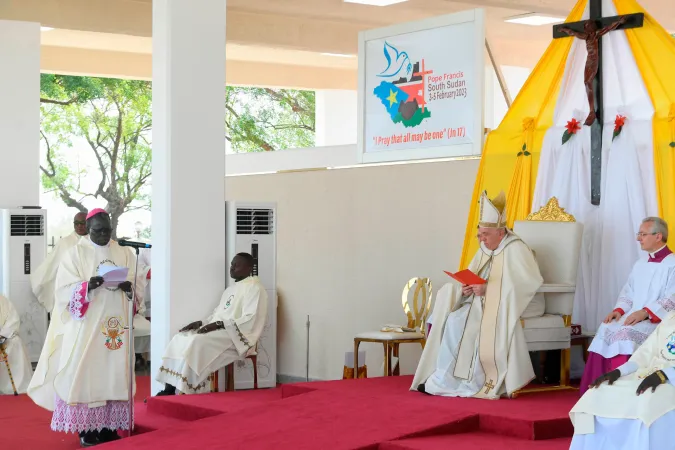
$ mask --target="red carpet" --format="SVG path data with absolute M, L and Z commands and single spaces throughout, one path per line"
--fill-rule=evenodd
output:
M 148 400 L 147 416 L 138 418 L 138 426 L 144 428 L 146 420 L 159 417 L 173 420 L 182 419 L 187 421 L 166 427 L 158 432 L 141 434 L 103 447 L 110 450 L 173 448 L 190 449 L 345 449 L 390 450 L 452 448 L 469 450 L 504 448 L 554 450 L 569 448 L 572 429 L 568 413 L 578 397 L 577 392 L 526 395 L 514 400 L 490 401 L 486 400 L 439 398 L 408 391 L 411 376 L 284 385 L 278 389 L 202 395 L 152 398 Z
M 0 396 L 0 428 L 2 432 L 0 436 L 0 449 L 5 450 L 72 450 L 80 448 L 78 437 L 74 434 L 57 433 L 50 430 L 51 412 L 36 406 L 28 396 L 21 395 L 17 397 L 11 396 Z M 150 394 L 150 377 L 137 377 L 137 388 L 136 399 L 141 404 L 137 404 L 137 411 L 138 421 L 143 421 L 152 425 L 165 426 L 170 423 L 170 419 L 163 417 L 160 424 L 147 419 L 142 402 Z M 149 431 L 149 426 L 139 426 L 139 431 Z
M 471 450 L 505 448 L 528 450 L 560 450 L 568 448 L 573 430 L 567 414 L 579 396 L 577 392 L 526 395 L 517 399 L 496 401 L 434 397 L 408 391 L 412 377 L 388 377 L 367 379 L 285 385 L 277 389 L 201 395 L 150 398 L 147 405 L 137 403 L 136 433 L 133 437 L 101 446 L 105 449 L 235 449 L 328 449 L 405 450 L 447 448 Z M 3 427 L 2 448 L 26 450 L 43 449 L 73 450 L 79 447 L 77 437 L 49 431 L 50 413 L 37 407 L 25 396 L 15 397 L 0 397 L 0 418 Z M 139 377 L 137 399 L 144 399 L 148 394 L 150 380 L 146 377 Z

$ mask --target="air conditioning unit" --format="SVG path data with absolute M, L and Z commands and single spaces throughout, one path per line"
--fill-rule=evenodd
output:
M 250 253 L 255 260 L 254 275 L 258 277 L 268 293 L 268 307 L 266 327 L 258 343 L 258 387 L 276 388 L 277 378 L 277 307 L 278 301 L 276 287 L 276 204 L 256 202 L 226 202 L 226 256 L 228 264 L 226 274 L 228 286 L 234 282 L 229 275 L 229 263 L 236 254 L 242 252 Z M 234 373 L 235 389 L 253 389 L 253 368 L 251 360 L 236 362 Z M 220 390 L 224 389 L 224 377 L 221 377 Z
M 47 312 L 33 295 L 30 280 L 30 274 L 39 267 L 46 257 L 46 210 L 36 209 L 0 209 L 0 293 L 11 301 L 20 316 L 20 335 L 31 362 L 38 362 L 47 333 L 48 323 Z

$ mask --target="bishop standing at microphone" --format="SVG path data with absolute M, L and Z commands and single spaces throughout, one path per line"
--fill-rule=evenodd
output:
M 129 368 L 129 346 L 128 320 L 132 297 L 135 265 L 134 255 L 111 239 L 112 231 L 110 215 L 98 207 L 87 214 L 86 225 L 89 234 L 81 239 L 63 258 L 56 278 L 55 289 L 56 296 L 53 314 L 58 314 L 64 326 L 47 338 L 34 376 L 28 389 L 28 394 L 36 404 L 53 412 L 51 429 L 58 432 L 78 433 L 83 448 L 119 439 L 117 429 L 128 430 L 130 423 L 128 398 L 130 384 L 135 391 L 135 380 Z M 128 280 L 112 285 L 103 281 L 100 270 L 111 266 L 128 269 Z

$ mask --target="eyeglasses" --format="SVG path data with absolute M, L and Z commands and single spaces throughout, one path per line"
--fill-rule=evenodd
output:
M 637 233 L 636 234 L 636 238 L 644 238 L 646 236 L 651 235 L 655 235 L 659 233 L 647 233 L 639 232 Z
M 86 221 L 75 221 L 73 222 L 75 226 L 82 225 L 86 225 Z

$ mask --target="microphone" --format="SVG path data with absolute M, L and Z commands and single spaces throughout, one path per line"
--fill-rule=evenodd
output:
M 152 245 L 141 242 L 130 241 L 123 239 L 121 239 L 117 241 L 118 245 L 123 246 L 125 246 L 135 248 L 152 248 Z

